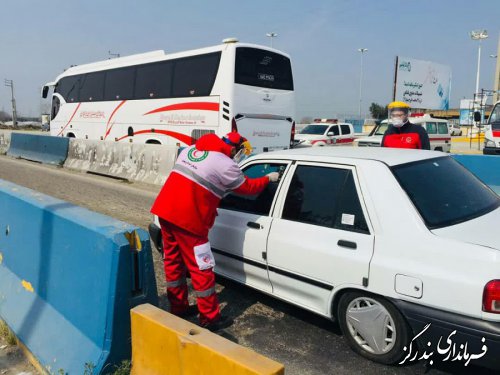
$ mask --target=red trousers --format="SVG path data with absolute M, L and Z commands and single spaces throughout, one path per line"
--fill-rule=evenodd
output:
M 171 305 L 171 312 L 176 315 L 180 315 L 188 309 L 188 291 L 186 281 L 186 268 L 191 276 L 192 284 L 197 300 L 198 309 L 200 314 L 199 319 L 202 325 L 215 322 L 220 319 L 220 311 L 215 289 L 215 276 L 212 268 L 201 270 L 195 258 L 194 247 L 208 243 L 208 238 L 204 237 L 199 237 L 160 218 L 160 223 L 162 234 L 164 253 L 164 267 L 167 285 L 167 296 Z

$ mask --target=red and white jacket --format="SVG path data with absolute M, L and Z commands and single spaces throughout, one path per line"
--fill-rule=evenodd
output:
M 228 193 L 232 191 L 239 194 L 250 195 L 256 195 L 263 191 L 270 181 L 267 176 L 252 179 L 245 177 L 237 164 L 230 157 L 231 147 L 214 134 L 207 134 L 199 139 L 194 146 L 188 147 L 181 152 L 167 180 L 151 208 L 151 212 L 161 218 L 200 237 L 208 236 L 209 229 L 213 226 L 217 213 L 217 208 L 221 199 Z

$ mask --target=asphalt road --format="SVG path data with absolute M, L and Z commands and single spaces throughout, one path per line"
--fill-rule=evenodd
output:
M 459 366 L 449 367 L 438 364 L 426 369 L 423 362 L 401 367 L 380 365 L 366 360 L 352 352 L 344 342 L 339 330 L 334 323 L 293 306 L 273 299 L 266 295 L 224 279 L 219 278 L 217 288 L 223 312 L 233 318 L 236 322 L 222 335 L 227 338 L 285 364 L 287 374 L 406 374 L 491 373 L 477 368 Z M 21 160 L 16 160 L 0 155 L 0 178 L 73 203 L 133 224 L 146 229 L 151 219 L 149 209 L 160 188 L 146 185 L 132 184 L 104 177 L 80 173 Z M 158 290 L 161 299 L 160 308 L 168 308 L 165 298 L 166 291 L 161 259 L 158 253 L 153 249 Z

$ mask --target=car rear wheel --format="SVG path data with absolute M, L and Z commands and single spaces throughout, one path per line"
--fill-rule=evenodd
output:
M 389 302 L 381 297 L 371 295 L 358 292 L 348 292 L 340 298 L 338 310 L 339 323 L 345 339 L 351 348 L 357 353 L 370 360 L 385 364 L 393 364 L 400 361 L 405 354 L 404 348 L 410 340 L 410 328 L 401 313 Z

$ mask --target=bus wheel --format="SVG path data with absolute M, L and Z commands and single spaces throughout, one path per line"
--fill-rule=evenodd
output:
M 76 138 L 75 134 L 73 133 L 67 133 L 66 137 L 67 136 L 69 138 Z

